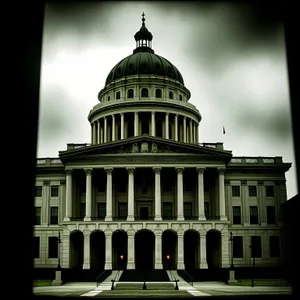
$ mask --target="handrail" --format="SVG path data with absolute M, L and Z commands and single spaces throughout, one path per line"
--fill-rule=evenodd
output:
M 193 277 L 185 270 L 183 270 L 190 279 L 190 280 L 189 284 L 190 282 L 192 287 L 193 285 Z
M 106 270 L 104 270 L 97 276 L 96 280 L 97 286 L 98 288 L 99 283 L 99 279 L 101 276 Z
M 114 280 L 115 283 L 116 279 L 117 278 L 120 271 L 121 270 L 118 270 L 113 280 Z

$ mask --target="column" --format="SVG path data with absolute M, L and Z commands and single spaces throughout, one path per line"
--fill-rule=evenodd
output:
M 224 168 L 218 168 L 219 178 L 219 206 L 220 216 L 220 220 L 227 220 L 227 219 L 225 212 L 225 193 L 224 178 L 224 174 L 226 169 Z
M 182 221 L 184 220 L 183 205 L 183 174 L 184 168 L 176 168 L 177 174 L 177 219 L 178 221 Z
M 100 133 L 100 141 L 102 145 L 104 142 L 104 128 L 105 127 L 101 126 Z
M 177 257 L 177 269 L 182 270 L 180 269 L 185 269 L 184 260 L 184 232 L 183 230 L 179 230 L 177 233 L 178 238 Z
M 84 217 L 84 221 L 91 221 L 91 217 L 92 199 L 92 169 L 85 169 L 86 177 L 86 216 Z
M 97 133 L 96 126 L 96 122 L 94 122 L 93 125 L 93 144 L 96 144 L 97 142 Z
M 119 114 L 121 115 L 121 139 L 124 139 L 124 114 L 123 113 Z
M 169 113 L 166 113 L 165 116 L 165 138 L 168 139 L 169 139 Z
M 197 168 L 198 176 L 198 220 L 206 220 L 204 208 L 204 179 L 203 181 L 204 172 L 205 168 Z
M 199 125 L 196 125 L 196 143 L 198 144 L 200 139 L 199 138 Z
M 175 141 L 178 141 L 178 116 L 179 115 L 175 114 Z
M 193 122 L 193 140 L 194 138 L 193 142 L 196 144 L 197 143 L 196 134 L 196 122 Z
M 50 182 L 49 180 L 45 180 L 44 182 L 43 180 L 42 195 L 42 204 L 41 219 L 41 223 L 42 225 L 46 225 L 50 224 L 50 207 L 49 203 L 50 199 Z
M 64 230 L 63 230 L 61 238 L 60 253 L 61 264 L 62 268 L 69 268 L 70 266 L 70 233 L 68 229 Z
M 104 169 L 107 175 L 106 195 L 106 214 L 105 221 L 112 221 L 112 174 L 113 168 L 106 168 Z
M 133 230 L 129 230 L 127 231 L 128 241 L 128 249 L 127 254 L 128 258 L 127 265 L 127 269 L 135 269 L 135 249 L 134 240 L 135 232 Z
M 66 216 L 64 217 L 64 221 L 70 221 L 70 219 L 72 216 L 72 169 L 67 169 L 65 170 L 66 172 Z
M 189 127 L 190 131 L 190 138 L 189 142 L 192 143 L 193 143 L 193 123 L 192 119 L 190 119 L 190 123 Z
M 128 174 L 128 212 L 127 221 L 134 221 L 134 172 L 135 168 L 127 168 Z
M 101 141 L 101 137 L 100 134 L 101 130 L 100 127 L 101 129 L 100 124 L 100 120 L 98 120 L 97 123 L 97 142 L 99 145 Z
M 138 112 L 134 112 L 134 136 L 138 136 L 138 126 L 139 128 L 138 124 L 139 126 Z
M 155 237 L 155 269 L 163 269 L 162 260 L 162 231 L 160 230 L 156 230 L 154 231 Z
M 154 136 L 155 136 L 155 112 L 151 112 L 151 135 Z
M 90 269 L 90 231 L 86 231 L 86 229 L 83 233 L 84 237 L 84 256 L 83 269 Z
M 206 236 L 207 232 L 203 230 L 201 230 L 200 232 L 199 230 L 200 238 L 200 269 L 207 269 L 208 267 L 207 263 L 206 248 Z
M 250 224 L 250 213 L 248 199 L 247 186 L 247 182 L 246 180 L 242 180 L 241 183 L 241 193 L 242 211 L 242 222 L 244 226 L 249 226 Z
M 64 217 L 66 214 L 66 180 L 60 180 L 59 195 L 59 223 L 61 223 L 63 221 Z
M 187 134 L 186 129 L 186 117 L 183 117 L 183 142 L 186 142 L 187 141 L 186 136 L 186 132 Z
M 115 117 L 116 116 L 112 115 L 112 141 L 115 141 Z
M 153 169 L 155 173 L 155 219 L 153 220 L 157 221 L 161 221 L 162 220 L 161 211 L 161 177 L 160 172 L 161 174 L 161 168 L 153 168 Z
M 265 226 L 267 225 L 266 214 L 265 190 L 264 183 L 263 181 L 258 181 L 258 185 L 257 198 L 258 207 L 259 223 L 262 225 L 260 226 Z
M 107 117 L 104 117 L 104 143 L 108 142 L 107 141 Z
M 229 251 L 229 243 L 228 232 L 226 231 L 222 231 L 221 234 L 221 250 L 222 264 L 222 268 L 228 268 L 229 264 L 230 266 Z
M 106 230 L 105 233 L 105 249 L 106 247 L 105 256 L 105 265 L 104 269 L 107 270 L 111 270 L 112 268 L 112 231 L 110 230 Z
M 93 125 L 94 124 L 90 123 L 91 127 L 91 144 L 93 144 Z

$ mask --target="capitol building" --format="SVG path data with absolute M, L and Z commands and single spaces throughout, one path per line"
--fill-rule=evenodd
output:
M 34 268 L 57 268 L 58 260 L 63 269 L 111 270 L 158 269 L 182 270 L 228 268 L 233 261 L 235 268 L 252 266 L 253 255 L 257 266 L 277 266 L 282 264 L 281 219 L 280 205 L 287 201 L 285 172 L 292 166 L 280 157 L 236 157 L 231 150 L 224 149 L 223 143 L 203 143 L 199 134 L 202 117 L 201 112 L 190 102 L 191 93 L 185 85 L 183 76 L 173 63 L 156 53 L 152 47 L 153 34 L 146 28 L 144 14 L 141 28 L 134 36 L 136 44 L 133 53 L 116 63 L 107 76 L 105 84 L 98 94 L 98 102 L 91 109 L 87 117 L 90 123 L 90 141 L 84 144 L 67 144 L 65 150 L 59 151 L 57 158 L 37 158 L 35 186 L 35 210 L 33 246 Z

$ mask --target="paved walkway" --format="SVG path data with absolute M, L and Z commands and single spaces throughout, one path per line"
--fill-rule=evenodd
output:
M 111 282 L 107 281 L 102 283 L 97 287 L 95 282 L 90 282 L 84 283 L 80 282 L 72 283 L 68 283 L 60 286 L 33 287 L 33 295 L 41 295 L 77 297 L 102 297 L 106 298 L 115 297 L 134 298 L 134 296 L 150 298 L 157 297 L 179 298 L 209 296 L 221 296 L 244 295 L 251 295 L 255 294 L 264 295 L 292 295 L 292 288 L 289 286 L 259 286 L 255 287 L 243 286 L 231 286 L 221 282 L 195 282 L 192 287 L 187 282 L 179 280 L 178 285 L 179 289 L 175 291 L 175 283 L 150 282 L 146 283 L 147 289 L 143 291 L 143 283 L 139 282 L 116 282 L 114 286 L 115 290 L 111 290 Z

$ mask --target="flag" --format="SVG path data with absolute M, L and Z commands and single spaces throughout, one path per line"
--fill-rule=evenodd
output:
M 225 133 L 225 127 L 223 125 L 223 136 Z

